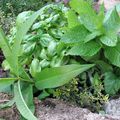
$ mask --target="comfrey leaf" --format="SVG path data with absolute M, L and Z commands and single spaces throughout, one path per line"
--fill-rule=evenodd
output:
M 117 66 L 120 67 L 120 43 L 118 43 L 117 46 L 113 47 L 105 47 L 105 51 L 104 52 L 105 56 L 112 64 Z
M 81 0 L 71 0 L 70 5 L 73 10 L 75 10 L 75 12 L 77 12 L 80 16 L 80 20 L 83 25 L 84 23 L 84 25 L 89 31 L 93 31 L 97 29 L 101 28 L 101 23 L 98 18 L 99 18 L 96 13 L 92 7 L 87 1 Z
M 96 54 L 101 48 L 101 44 L 100 46 L 97 42 L 93 41 L 89 41 L 91 42 L 79 44 L 75 46 L 74 46 L 69 50 L 67 54 L 70 55 L 74 55 L 87 56 L 92 56 Z
M 84 26 L 80 25 L 78 26 L 77 26 L 69 30 L 62 36 L 61 41 L 65 43 L 76 43 L 83 42 L 85 38 L 89 33 L 88 31 Z
M 117 93 L 118 91 L 119 89 L 120 91 L 120 77 L 118 77 L 114 74 L 110 72 L 107 72 L 105 75 L 104 83 L 105 87 L 105 90 L 107 94 L 113 95 Z

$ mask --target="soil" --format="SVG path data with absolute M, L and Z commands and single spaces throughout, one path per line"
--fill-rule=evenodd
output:
M 100 114 L 93 113 L 86 109 L 81 108 L 63 101 L 55 99 L 47 99 L 43 101 L 39 101 L 38 99 L 35 99 L 36 113 L 36 117 L 37 115 L 38 120 L 120 120 L 120 117 L 118 116 L 102 115 L 98 115 Z M 19 120 L 19 114 L 14 104 L 14 106 L 10 107 L 12 108 L 3 109 L 5 110 L 0 110 L 0 120 L 2 119 L 5 120 Z M 0 93 L 0 100 L 4 102 L 4 100 L 8 100 L 11 98 L 7 95 L 2 93 Z

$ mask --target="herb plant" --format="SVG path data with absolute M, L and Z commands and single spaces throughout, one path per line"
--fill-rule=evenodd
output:
M 4 104 L 0 106 L 2 108 L 7 107 L 15 103 L 19 111 L 24 118 L 30 120 L 37 120 L 37 119 L 34 115 L 35 108 L 34 105 L 33 100 L 34 94 L 33 94 L 36 89 L 39 90 L 45 91 L 47 89 L 51 88 L 55 88 L 63 85 L 70 81 L 71 79 L 90 68 L 94 66 L 93 64 L 84 65 L 76 64 L 72 64 L 60 66 L 53 65 L 53 67 L 52 68 L 48 67 L 41 70 L 41 65 L 45 66 L 44 65 L 43 63 L 40 64 L 38 59 L 36 58 L 35 53 L 38 54 L 36 53 L 40 51 L 34 51 L 34 55 L 32 57 L 35 58 L 31 60 L 28 56 L 30 56 L 32 53 L 35 45 L 37 49 L 37 47 L 43 47 L 45 44 L 47 47 L 46 42 L 46 38 L 51 36 L 42 33 L 42 37 L 40 31 L 37 31 L 37 35 L 36 36 L 32 36 L 33 38 L 29 37 L 25 38 L 26 34 L 29 33 L 30 28 L 31 29 L 38 29 L 35 27 L 41 26 L 41 22 L 36 25 L 34 23 L 39 17 L 43 15 L 43 12 L 51 8 L 58 7 L 55 5 L 51 4 L 44 7 L 38 11 L 36 12 L 29 12 L 30 16 L 28 17 L 23 17 L 22 15 L 23 21 L 19 21 L 19 19 L 17 19 L 16 30 L 15 34 L 11 37 L 12 41 L 8 40 L 8 37 L 6 37 L 2 29 L 0 27 L 0 46 L 2 50 L 5 57 L 4 65 L 6 69 L 10 71 L 9 77 L 7 78 L 0 78 L 0 91 L 4 91 L 8 88 L 12 90 L 11 91 L 13 95 L 13 99 L 4 105 Z M 47 51 L 49 52 L 51 56 L 49 57 L 52 57 L 51 53 L 53 52 L 51 48 L 51 51 Z M 39 39 L 34 39 L 34 38 L 38 38 L 40 37 L 39 41 L 36 41 Z M 30 66 L 26 63 L 31 62 Z M 25 57 L 27 60 L 27 56 L 28 58 L 27 62 L 25 61 Z M 26 44 L 29 47 L 25 47 Z M 34 44 L 34 40 L 37 42 L 35 43 Z M 45 55 L 43 51 L 43 56 Z M 31 26 L 34 24 L 34 27 Z M 48 22 L 49 24 L 49 20 L 48 18 Z M 23 58 L 22 60 L 22 56 L 24 56 Z M 26 14 L 21 14 L 23 15 L 27 14 L 25 13 Z M 47 32 L 47 27 L 46 30 Z M 50 40 L 53 42 L 51 39 Z
M 88 62 L 96 64 L 99 68 L 102 73 L 104 77 L 104 84 L 106 93 L 112 95 L 118 92 L 120 88 L 120 82 L 119 75 L 120 77 L 119 71 L 117 75 L 116 72 L 116 68 L 118 72 L 119 70 L 120 72 L 120 40 L 119 36 L 120 22 L 120 18 L 118 13 L 116 7 L 115 7 L 106 13 L 105 14 L 104 5 L 101 5 L 100 8 L 99 12 L 97 12 L 92 8 L 91 4 L 83 0 L 70 0 L 70 5 L 71 9 L 68 11 L 67 16 L 68 23 L 67 30 L 63 36 L 62 35 L 61 41 L 65 44 L 66 44 L 68 51 L 66 52 L 66 56 L 80 56 L 81 60 L 83 60 L 88 63 Z

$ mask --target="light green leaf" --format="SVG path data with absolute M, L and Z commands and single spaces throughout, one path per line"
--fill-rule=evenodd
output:
M 120 43 L 118 43 L 117 46 L 113 47 L 106 47 L 105 49 L 105 53 L 104 51 L 105 56 L 112 64 L 117 66 L 120 67 Z
M 76 26 L 80 25 L 80 20 L 79 22 L 78 17 L 73 10 L 69 10 L 67 14 L 68 26 L 70 28 L 72 28 Z
M 15 103 L 14 98 L 6 103 L 0 104 L 0 109 L 6 108 L 10 107 Z
M 24 23 L 33 13 L 33 11 L 25 11 L 21 13 L 17 16 L 17 18 L 16 23 L 17 27 L 21 27 L 19 26 Z
M 110 32 L 100 38 L 101 42 L 106 45 L 109 46 L 116 46 L 118 40 L 117 39 L 117 35 Z
M 92 32 L 91 34 L 87 35 L 84 41 L 85 43 L 90 41 L 91 40 L 92 40 L 98 36 L 102 35 L 101 34 L 101 32 L 97 31 Z
M 0 78 L 0 91 L 1 91 L 8 87 L 12 84 L 18 79 L 16 78 Z
M 113 95 L 117 93 L 118 91 L 119 89 L 120 91 L 120 77 L 118 77 L 114 74 L 110 72 L 109 72 L 105 74 L 104 84 L 105 86 L 105 90 L 107 94 Z
M 10 47 L 7 39 L 6 38 L 4 33 L 2 29 L 1 28 L 0 26 L 0 46 L 6 59 L 7 59 L 7 61 L 9 64 L 11 68 L 12 72 L 16 73 L 17 75 L 16 69 L 15 60 L 14 55 L 13 55 Z
M 15 84 L 14 89 L 15 99 L 16 105 L 18 109 L 22 116 L 28 120 L 37 120 L 37 119 L 30 110 L 25 102 L 25 101 L 22 94 L 21 90 L 20 81 L 19 81 Z
M 85 38 L 89 33 L 85 27 L 80 25 L 78 26 L 77 26 L 73 28 L 68 31 L 62 36 L 61 41 L 65 43 L 74 43 L 83 42 Z
M 104 20 L 104 25 L 106 29 L 106 30 L 111 31 L 115 33 L 119 31 L 120 27 L 120 18 L 118 13 L 117 12 L 116 8 L 114 8 L 109 11 L 107 13 Z
M 33 77 L 38 73 L 41 72 L 41 66 L 39 60 L 36 58 L 34 58 L 31 64 L 30 68 L 30 72 Z
M 74 55 L 87 56 L 92 56 L 96 54 L 101 48 L 101 45 L 99 44 L 95 41 L 91 41 L 87 43 L 84 43 L 74 46 L 69 50 L 67 54 L 70 55 Z
M 95 31 L 93 30 L 97 29 L 101 27 L 101 22 L 99 20 L 97 15 L 92 7 L 87 1 L 81 0 L 71 0 L 70 5 L 74 11 L 75 10 L 78 14 L 79 12 L 80 18 L 80 20 L 82 24 L 84 24 L 85 27 L 90 31 Z
M 35 76 L 35 86 L 39 89 L 41 90 L 47 88 L 53 88 L 61 86 L 67 83 L 75 77 L 81 73 L 85 71 L 94 66 L 93 64 L 83 65 L 79 65 L 73 64 L 75 65 L 67 65 L 59 67 L 51 68 L 44 69 L 44 70 Z

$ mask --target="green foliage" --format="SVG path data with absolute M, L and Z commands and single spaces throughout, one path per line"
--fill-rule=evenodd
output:
M 89 2 L 82 0 L 71 0 L 70 2 L 70 6 L 71 8 L 68 13 L 69 13 L 67 17 L 68 21 L 67 31 L 65 33 L 62 37 L 61 40 L 67 47 L 68 48 L 66 54 L 67 56 L 71 55 L 72 56 L 79 56 L 85 61 L 83 62 L 88 62 L 97 64 L 97 65 L 103 73 L 104 74 L 106 73 L 104 72 L 109 72 L 113 73 L 114 71 L 114 66 L 119 67 L 120 67 L 120 50 L 119 52 L 120 45 L 119 34 L 120 22 L 120 18 L 118 13 L 116 9 L 116 7 L 112 9 L 105 14 L 104 12 L 104 8 L 103 4 L 100 8 L 100 10 L 98 13 L 94 10 Z M 120 82 L 116 81 L 115 77 L 112 79 L 108 79 L 109 78 L 105 75 L 104 76 L 105 82 L 104 81 L 105 89 L 106 93 L 110 94 L 114 94 L 119 91 L 119 87 L 114 84 L 116 84 Z M 109 80 L 114 81 L 114 82 L 110 84 Z M 75 20 L 77 24 L 73 24 Z M 102 67 L 101 68 L 102 65 L 106 65 Z M 102 62 L 97 62 L 97 61 L 101 61 Z
M 111 95 L 113 95 L 119 91 L 120 89 L 120 77 L 110 72 L 109 72 L 105 74 L 105 78 L 104 82 L 105 86 L 105 91 Z
M 6 68 L 10 71 L 10 75 L 8 75 L 12 78 L 2 78 L 0 81 L 0 85 L 3 89 L 12 85 L 13 87 L 12 91 L 14 95 L 14 101 L 19 111 L 23 117 L 29 120 L 37 120 L 37 119 L 34 115 L 35 107 L 34 109 L 33 99 L 34 89 L 37 93 L 37 91 L 41 90 L 42 94 L 43 95 L 39 95 L 39 98 L 43 98 L 51 93 L 51 92 L 48 88 L 55 88 L 61 86 L 65 84 L 81 73 L 89 69 L 95 65 L 93 64 L 88 64 L 84 65 L 76 64 L 71 64 L 67 62 L 67 59 L 63 61 L 65 49 L 64 50 L 64 45 L 60 42 L 61 34 L 63 35 L 61 31 L 63 31 L 56 28 L 64 27 L 65 25 L 64 17 L 64 13 L 67 9 L 62 5 L 60 5 L 60 6 L 51 4 L 42 8 L 36 12 L 33 12 L 29 14 L 27 14 L 24 12 L 19 15 L 17 19 L 17 23 L 12 34 L 8 37 L 6 37 L 2 29 L 0 27 L 0 46 L 4 54 L 5 58 L 5 63 L 4 61 L 5 68 Z M 38 25 L 35 24 L 39 24 L 39 29 L 38 26 Z M 45 92 L 47 90 L 48 94 Z M 63 19 L 61 22 L 61 18 Z M 26 45 L 30 47 L 26 47 L 26 46 Z M 53 24 L 56 23 L 58 24 Z M 65 64 L 60 64 L 63 63 Z M 70 65 L 65 65 L 68 64 Z
M 0 3 L 0 7 L 5 13 L 6 14 L 11 13 L 16 15 L 21 12 L 24 11 L 32 9 L 33 10 L 37 10 L 41 7 L 45 5 L 46 3 L 50 3 L 53 1 L 51 0 L 48 1 L 48 0 L 41 1 L 43 0 L 1 0 Z
M 93 75 L 92 75 L 91 71 L 89 71 L 86 73 L 81 74 L 78 78 L 74 79 L 67 84 L 61 87 L 56 89 L 54 93 L 54 96 L 58 98 L 58 99 L 62 99 L 69 102 L 73 104 L 77 104 L 79 106 L 87 108 L 94 112 L 98 112 L 103 109 L 102 105 L 108 101 L 108 96 L 103 94 L 104 88 L 102 84 L 102 80 L 101 80 L 99 75 L 97 73 Z M 86 79 L 87 75 L 88 73 L 91 76 L 90 79 Z M 88 84 L 89 82 L 89 86 Z

